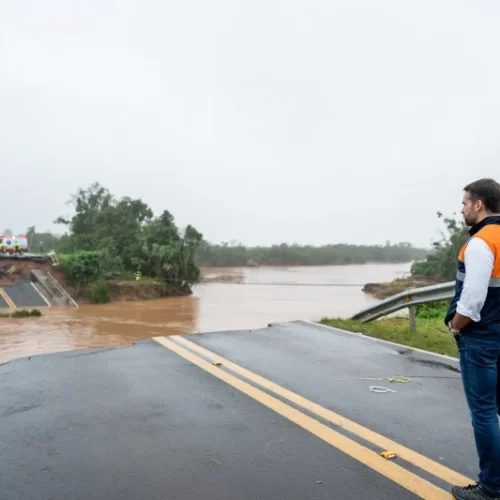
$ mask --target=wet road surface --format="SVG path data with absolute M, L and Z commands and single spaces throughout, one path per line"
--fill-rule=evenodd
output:
M 188 335 L 144 341 L 130 347 L 60 353 L 15 360 L 0 366 L 0 479 L 3 497 L 14 500 L 85 499 L 237 499 L 300 500 L 366 498 L 382 499 L 449 498 L 449 482 L 467 483 L 476 473 L 476 458 L 468 416 L 455 361 L 423 354 L 389 344 L 300 322 L 274 325 L 262 330 Z M 409 383 L 392 383 L 384 379 L 395 374 L 412 377 Z M 378 454 L 386 449 L 398 452 L 397 460 L 385 460 Z M 379 395 L 369 390 L 374 384 L 396 391 Z
M 40 294 L 33 286 L 30 280 L 19 280 L 15 285 L 5 286 L 4 289 L 10 299 L 17 308 L 32 308 L 45 307 L 47 304 Z
M 47 304 L 43 298 L 33 285 L 32 285 L 30 280 L 19 280 L 14 284 L 0 287 L 0 309 L 28 308 L 26 309 L 41 307 L 45 307 Z

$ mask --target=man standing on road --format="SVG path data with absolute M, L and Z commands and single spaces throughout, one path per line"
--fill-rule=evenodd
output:
M 469 229 L 470 238 L 460 251 L 458 258 L 458 269 L 455 295 L 445 319 L 448 329 L 455 335 L 460 355 L 460 365 L 465 395 L 471 414 L 480 470 L 478 483 L 464 487 L 453 486 L 452 493 L 457 500 L 477 500 L 500 499 L 500 428 L 497 414 L 500 414 L 500 184 L 492 179 L 481 179 L 464 187 L 462 214 Z

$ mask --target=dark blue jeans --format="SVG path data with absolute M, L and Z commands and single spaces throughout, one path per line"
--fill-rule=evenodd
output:
M 500 429 L 498 417 L 500 413 L 500 341 L 484 339 L 472 338 L 465 335 L 458 335 L 457 340 L 460 357 L 461 374 L 466 398 L 471 414 L 480 468 L 479 483 L 493 493 L 500 494 Z

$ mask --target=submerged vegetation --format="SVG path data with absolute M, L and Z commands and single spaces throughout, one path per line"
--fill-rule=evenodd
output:
M 13 312 L 6 313 L 2 312 L 0 314 L 0 318 L 14 318 L 16 319 L 32 317 L 40 317 L 42 316 L 42 312 L 40 310 L 36 309 L 32 309 L 31 311 L 25 310 L 17 310 Z

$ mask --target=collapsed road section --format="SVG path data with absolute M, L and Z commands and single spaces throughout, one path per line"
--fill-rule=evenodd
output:
M 68 306 L 78 307 L 76 302 L 54 276 L 51 271 L 58 262 L 56 254 L 44 256 L 25 254 L 8 256 L 4 255 L 0 256 L 0 309 L 37 308 L 47 306 Z
M 23 309 L 44 307 L 50 304 L 39 291 L 39 290 L 35 288 L 30 280 L 20 280 L 12 285 L 2 287 L 0 294 L 2 295 L 9 309 Z

